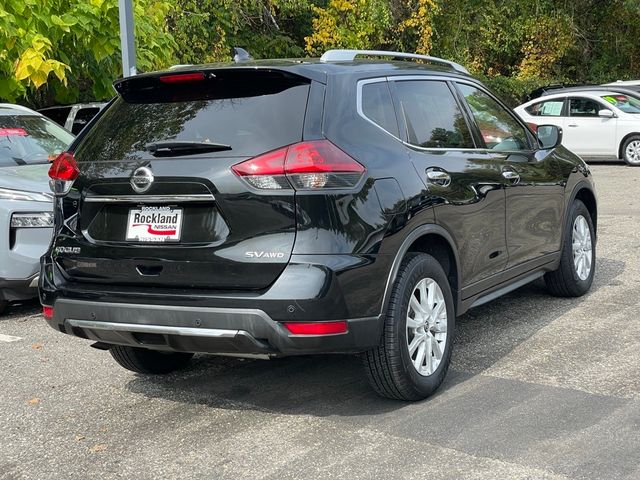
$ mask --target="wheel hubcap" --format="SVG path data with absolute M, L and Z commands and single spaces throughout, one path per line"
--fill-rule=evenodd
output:
M 423 376 L 429 376 L 437 369 L 443 357 L 447 340 L 447 309 L 443 293 L 437 282 L 430 278 L 425 278 L 418 282 L 411 295 L 406 319 L 407 333 L 407 344 L 409 356 L 416 371 Z
M 587 221 L 581 214 L 574 220 L 572 237 L 573 257 L 575 270 L 578 276 L 582 280 L 586 280 L 589 276 L 591 272 L 593 255 L 590 229 Z
M 626 159 L 631 163 L 640 163 L 640 141 L 636 140 L 628 144 L 626 148 Z

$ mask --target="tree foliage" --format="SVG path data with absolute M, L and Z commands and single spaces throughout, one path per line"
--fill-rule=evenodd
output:
M 199 63 L 230 60 L 232 46 L 245 47 L 255 58 L 316 56 L 331 48 L 391 49 L 437 55 L 460 62 L 514 103 L 526 92 L 538 86 L 554 82 L 600 82 L 640 77 L 640 0 L 238 0 L 133 0 L 135 5 L 138 65 L 141 71 L 168 66 L 174 63 Z M 103 98 L 111 94 L 110 82 L 120 74 L 117 0 L 3 0 L 0 9 L 0 99 L 26 100 L 34 104 L 69 101 L 87 97 Z
M 53 102 L 66 103 L 85 98 L 105 99 L 113 95 L 111 83 L 121 72 L 118 5 L 117 0 L 2 0 L 0 8 L 0 98 L 10 101 L 25 100 L 35 106 Z M 175 44 L 165 27 L 165 18 L 171 6 L 169 1 L 135 0 L 135 18 L 139 67 L 144 70 L 165 66 L 171 59 Z

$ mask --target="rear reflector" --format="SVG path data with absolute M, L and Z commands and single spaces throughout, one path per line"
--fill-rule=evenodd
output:
M 334 321 L 332 322 L 313 322 L 311 323 L 289 322 L 284 323 L 284 325 L 293 335 L 329 335 L 347 333 L 347 321 Z
M 362 177 L 365 171 L 364 167 L 328 140 L 319 140 L 298 143 L 272 151 L 245 161 L 232 167 L 235 174 L 243 178 L 254 187 L 262 189 L 286 189 L 292 187 L 297 190 L 310 190 L 324 188 L 350 188 L 355 186 Z
M 43 312 L 42 312 L 45 319 L 52 319 L 54 315 L 54 308 L 50 306 L 43 306 Z
M 196 73 L 176 74 L 159 76 L 159 80 L 163 83 L 169 83 L 173 84 L 178 83 L 184 83 L 202 81 L 205 79 L 205 74 L 202 72 L 198 72 Z

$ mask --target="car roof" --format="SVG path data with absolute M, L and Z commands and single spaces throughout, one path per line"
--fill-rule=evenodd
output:
M 43 116 L 35 111 L 27 107 L 21 105 L 5 103 L 0 103 L 0 115 L 32 115 Z
M 570 96 L 580 96 L 582 95 L 596 97 L 600 97 L 608 95 L 627 95 L 627 92 L 621 91 L 616 91 L 609 89 L 579 90 L 571 89 L 567 89 L 559 92 L 553 93 L 549 93 L 528 102 L 526 103 L 536 103 L 541 102 L 546 100 L 550 100 L 558 98 L 562 98 Z
M 175 66 L 168 70 L 152 72 L 116 80 L 114 86 L 138 79 L 157 77 L 164 75 L 173 75 L 184 73 L 217 70 L 278 70 L 301 76 L 324 83 L 329 76 L 353 75 L 360 78 L 398 74 L 420 74 L 443 75 L 475 80 L 469 75 L 444 64 L 419 63 L 415 61 L 400 60 L 364 59 L 356 59 L 352 61 L 321 61 L 321 59 L 273 59 L 271 60 L 258 60 L 224 63 L 213 63 L 198 65 L 185 65 Z

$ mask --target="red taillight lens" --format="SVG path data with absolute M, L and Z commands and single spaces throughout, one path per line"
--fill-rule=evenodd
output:
M 52 319 L 54 315 L 54 308 L 50 306 L 43 306 L 43 316 L 47 319 Z
M 331 322 L 311 322 L 307 323 L 297 322 L 287 322 L 283 324 L 293 335 L 330 335 L 346 333 L 348 329 L 346 321 L 333 321 Z
M 178 83 L 185 83 L 201 81 L 205 80 L 205 74 L 202 72 L 196 72 L 198 73 L 174 74 L 168 75 L 164 75 L 159 77 L 160 82 L 165 83 L 169 83 L 173 84 Z
M 262 189 L 280 189 L 293 187 L 297 190 L 303 190 L 323 188 L 350 188 L 356 185 L 362 176 L 365 170 L 363 166 L 333 144 L 327 140 L 319 140 L 298 143 L 252 158 L 232 167 L 233 171 L 253 186 Z
M 49 177 L 53 180 L 68 181 L 74 181 L 79 175 L 80 171 L 74 157 L 73 152 L 63 152 L 57 157 L 56 157 L 51 166 L 48 173 Z

